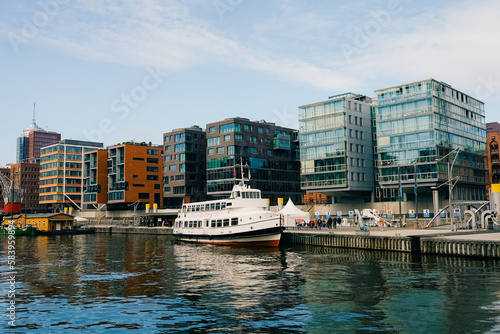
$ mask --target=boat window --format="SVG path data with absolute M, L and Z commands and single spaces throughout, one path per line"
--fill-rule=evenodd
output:
M 217 227 L 222 227 L 222 220 L 217 220 Z
M 197 205 L 196 207 L 196 211 L 199 212 L 200 210 L 200 205 Z
M 224 219 L 223 222 L 223 226 L 229 226 L 229 219 Z
M 216 204 L 212 203 L 210 205 L 210 210 L 213 211 L 215 210 L 215 205 Z
M 244 192 L 241 193 L 242 197 L 241 195 L 242 198 L 246 198 L 246 193 Z
M 193 226 L 193 222 L 191 221 L 189 221 L 188 226 L 190 228 L 194 227 Z
M 188 221 L 184 221 L 184 227 L 187 228 L 188 226 Z
M 224 203 L 221 203 L 221 209 L 224 210 L 226 206 L 226 203 L 222 202 Z
M 222 203 L 216 203 L 216 208 L 214 209 L 219 210 L 220 210 L 220 204 Z
M 207 219 L 206 223 L 206 227 L 209 227 L 209 221 Z
M 240 197 L 240 192 L 238 191 L 237 190 L 235 198 Z
M 231 226 L 238 225 L 238 218 L 231 218 Z
M 211 220 L 211 227 L 216 227 L 216 221 L 215 220 Z
M 206 204 L 205 207 L 205 211 L 209 211 L 210 209 L 210 204 Z
M 183 205 L 182 207 L 182 211 L 185 212 L 186 212 L 187 208 L 186 209 L 186 205 Z

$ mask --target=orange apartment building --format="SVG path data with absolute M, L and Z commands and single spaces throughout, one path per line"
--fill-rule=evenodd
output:
M 83 168 L 84 178 L 84 198 L 83 209 L 99 209 L 107 204 L 108 184 L 108 150 L 104 149 L 101 149 L 89 152 L 84 154 L 84 164 Z
M 102 143 L 72 140 L 60 140 L 57 144 L 44 147 L 41 150 L 40 175 L 40 204 L 46 204 L 52 207 L 52 210 L 60 209 L 71 207 L 81 209 L 83 193 L 83 173 L 84 153 L 104 147 Z
M 163 199 L 162 181 L 163 173 L 162 147 L 135 143 L 124 143 L 107 148 L 107 162 L 102 161 L 103 152 L 94 155 L 98 160 L 92 160 L 93 152 L 89 153 L 88 169 L 85 170 L 88 190 L 97 190 L 101 189 L 101 193 L 94 191 L 86 191 L 84 205 L 100 204 L 107 203 L 107 210 L 131 210 L 135 205 L 138 210 L 145 209 L 148 204 L 150 208 L 162 207 Z M 103 188 L 107 193 L 107 202 L 98 202 L 103 200 Z M 107 170 L 107 182 L 102 176 L 104 170 L 103 163 Z

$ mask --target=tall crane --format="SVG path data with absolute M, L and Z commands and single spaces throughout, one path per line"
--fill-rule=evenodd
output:
M 0 173 L 0 184 L 2 189 L 2 193 L 4 200 L 4 213 L 20 213 L 22 198 L 22 194 L 20 190 L 14 188 L 14 183 L 9 180 L 9 178 L 2 173 Z M 12 212 L 17 211 L 19 212 Z

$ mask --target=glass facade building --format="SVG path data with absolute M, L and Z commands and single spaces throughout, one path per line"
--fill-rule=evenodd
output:
M 301 203 L 303 194 L 299 185 L 299 163 L 297 130 L 277 126 L 273 123 L 262 121 L 251 121 L 245 118 L 230 118 L 219 122 L 207 124 L 206 132 L 207 144 L 206 154 L 207 158 L 207 194 L 213 198 L 227 198 L 231 191 L 237 179 L 241 179 L 243 173 L 245 178 L 251 177 L 249 183 L 251 187 L 260 189 L 264 198 L 270 199 L 271 205 L 276 205 L 278 198 L 291 199 L 296 203 Z
M 183 202 L 194 202 L 207 200 L 206 191 L 206 135 L 204 130 L 198 126 L 192 126 L 189 128 L 178 129 L 163 134 L 164 143 L 163 148 L 164 152 L 163 173 L 163 190 L 165 207 L 181 207 Z
M 334 201 L 340 201 L 340 195 L 363 197 L 366 201 L 370 201 L 374 186 L 372 125 L 371 118 L 371 99 L 363 95 L 348 93 L 331 97 L 327 100 L 305 105 L 299 106 L 299 125 L 301 188 L 308 191 L 318 192 L 332 196 Z
M 444 83 L 431 79 L 375 90 L 374 115 L 376 127 L 377 181 L 376 198 L 381 201 L 394 199 L 398 196 L 387 196 L 388 192 L 382 189 L 392 189 L 392 194 L 398 193 L 397 188 L 405 189 L 407 200 L 412 200 L 416 189 L 424 195 L 429 194 L 432 187 L 438 187 L 449 181 L 448 166 L 455 157 L 455 153 L 445 156 L 456 149 L 460 149 L 450 175 L 459 177 L 453 196 L 454 200 L 484 200 L 487 181 L 487 170 L 485 165 L 486 153 L 486 137 L 484 104 Z M 448 197 L 448 187 L 441 187 L 442 197 Z
M 84 189 L 83 184 L 83 173 L 84 154 L 103 147 L 103 143 L 73 140 L 60 140 L 57 144 L 45 147 L 41 149 L 40 177 L 40 204 L 48 204 L 54 206 L 60 205 L 80 208 L 81 206 Z

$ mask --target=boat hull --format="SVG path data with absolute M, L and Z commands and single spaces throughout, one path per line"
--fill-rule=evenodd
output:
M 36 229 L 32 227 L 28 227 L 28 228 L 23 229 L 17 228 L 12 230 L 15 232 L 11 233 L 8 233 L 9 229 L 7 228 L 3 229 L 3 234 L 5 235 L 12 234 L 15 236 L 35 236 L 36 232 Z
M 278 247 L 283 229 L 281 226 L 277 226 L 261 230 L 219 235 L 193 234 L 172 234 L 176 239 L 185 242 L 202 243 L 219 245 L 238 246 L 247 246 L 270 247 Z

